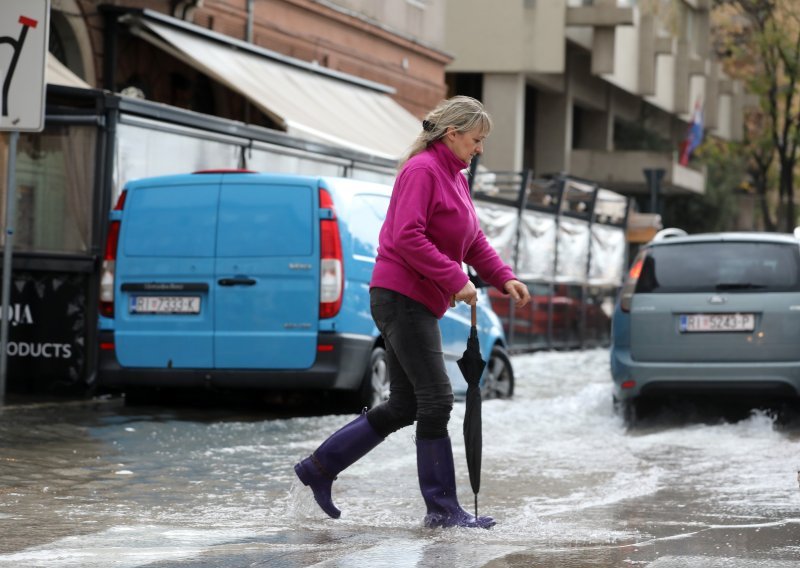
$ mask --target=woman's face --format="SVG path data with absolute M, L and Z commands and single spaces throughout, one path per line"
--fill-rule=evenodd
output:
M 450 127 L 442 140 L 452 150 L 454 154 L 466 164 L 470 163 L 475 155 L 483 154 L 483 142 L 486 137 L 481 128 L 476 128 L 472 130 L 464 132 L 459 132 Z

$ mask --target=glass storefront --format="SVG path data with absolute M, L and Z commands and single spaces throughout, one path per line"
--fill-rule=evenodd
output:
M 17 193 L 14 251 L 48 253 L 88 253 L 92 239 L 92 195 L 94 191 L 97 138 L 97 127 L 85 125 L 58 125 L 47 127 L 42 133 L 21 133 L 18 143 L 16 169 Z M 6 203 L 5 184 L 0 198 L 4 209 Z

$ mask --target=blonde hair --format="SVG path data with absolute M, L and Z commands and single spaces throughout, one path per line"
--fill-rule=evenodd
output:
M 458 95 L 441 102 L 424 117 L 422 130 L 410 148 L 407 154 L 400 164 L 400 167 L 411 158 L 423 151 L 436 141 L 444 137 L 450 127 L 454 128 L 458 132 L 467 132 L 479 127 L 483 136 L 488 135 L 492 127 L 491 118 L 480 101 L 468 96 Z

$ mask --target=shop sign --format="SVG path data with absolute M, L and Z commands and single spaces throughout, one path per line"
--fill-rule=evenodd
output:
M 78 389 L 84 387 L 86 318 L 85 309 L 85 295 L 86 275 L 78 273 L 15 272 L 12 279 L 11 298 L 5 309 L 8 319 L 9 339 L 6 349 L 8 364 L 8 391 L 34 392 L 45 392 L 74 387 Z

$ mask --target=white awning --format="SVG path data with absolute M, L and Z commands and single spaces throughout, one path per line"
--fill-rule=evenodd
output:
M 342 146 L 384 158 L 398 159 L 405 153 L 421 129 L 420 121 L 386 94 L 386 86 L 382 91 L 370 87 L 368 82 L 322 69 L 317 73 L 305 62 L 294 65 L 287 58 L 200 28 L 195 32 L 192 25 L 183 22 L 174 26 L 143 17 L 127 19 L 134 34 L 148 41 L 245 97 L 289 133 L 307 139 Z
M 62 63 L 52 54 L 48 52 L 46 61 L 45 78 L 47 84 L 59 85 L 64 86 L 91 89 L 92 87 Z

